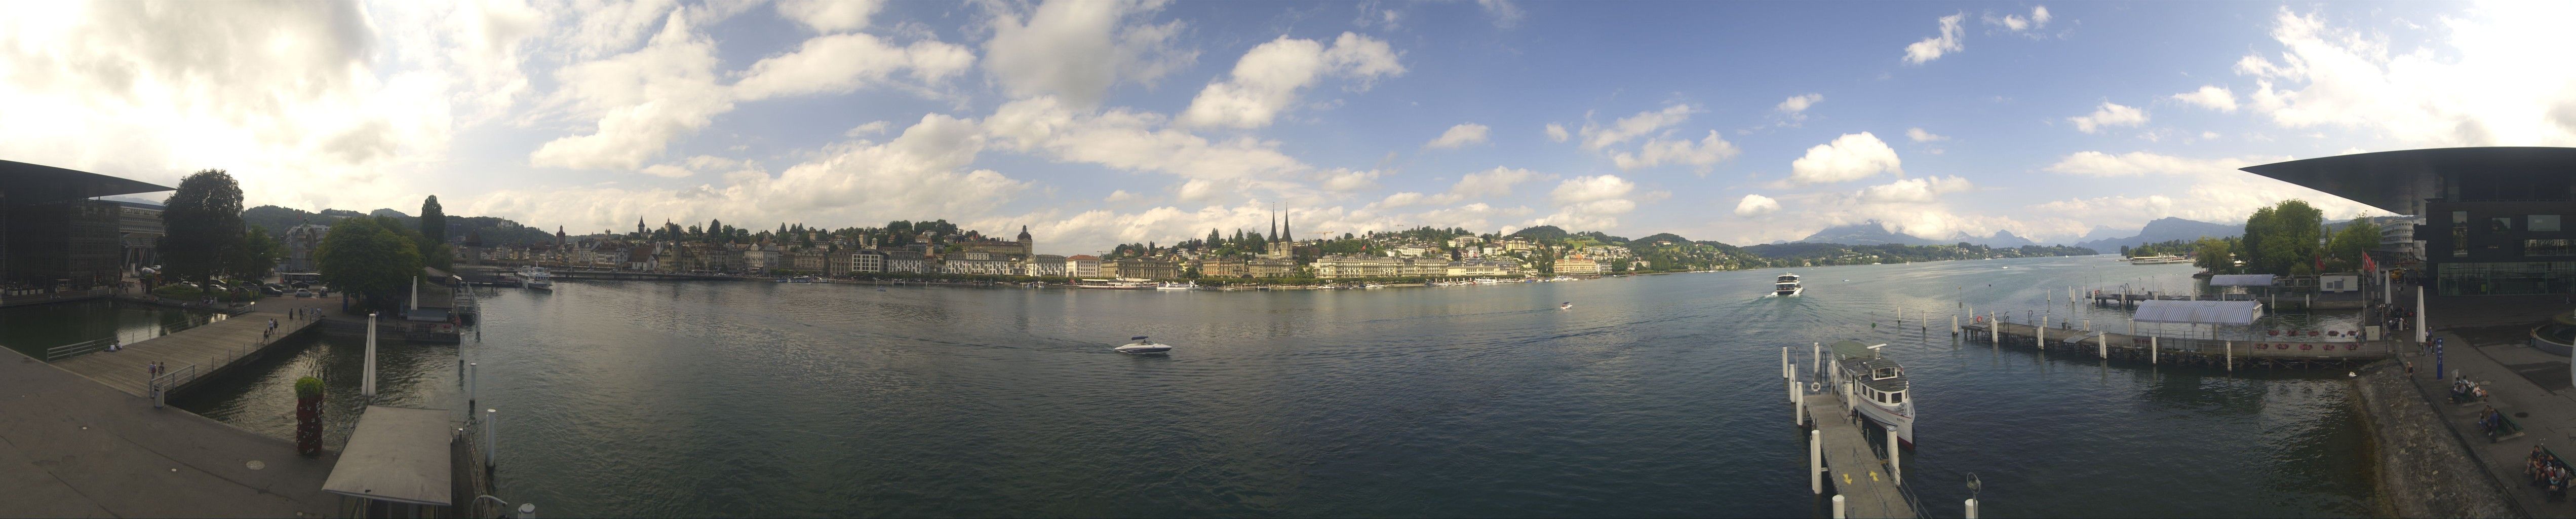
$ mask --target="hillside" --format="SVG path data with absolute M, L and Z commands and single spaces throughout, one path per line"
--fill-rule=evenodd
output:
M 1826 228 L 1797 241 L 1797 243 L 1821 243 L 1851 245 L 1880 245 L 1887 244 L 1910 245 L 1939 245 L 1945 242 L 1888 231 L 1879 221 L 1872 220 L 1865 223 Z
M 2190 241 L 2205 237 L 2225 238 L 2243 234 L 2242 224 L 2224 224 L 2196 221 L 2173 217 L 2168 217 L 2151 221 L 2134 236 L 2079 242 L 2075 246 L 2103 250 L 2117 250 L 2121 247 L 2176 240 Z

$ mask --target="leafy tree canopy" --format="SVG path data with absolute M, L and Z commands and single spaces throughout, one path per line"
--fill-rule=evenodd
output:
M 244 233 L 242 214 L 243 195 L 236 181 L 225 170 L 210 169 L 199 171 L 184 178 L 173 195 L 166 200 L 163 215 L 166 233 L 160 250 L 167 270 L 177 278 L 206 281 L 223 268 L 229 256 L 234 253 Z
M 391 218 L 381 217 L 344 218 L 335 225 L 316 254 L 320 277 L 332 287 L 360 298 L 370 307 L 391 308 L 413 277 L 420 274 L 423 261 L 417 247 L 418 235 Z

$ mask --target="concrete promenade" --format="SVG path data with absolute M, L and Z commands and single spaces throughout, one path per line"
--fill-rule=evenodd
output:
M 297 456 L 290 441 L 266 437 L 174 408 L 153 409 L 147 401 L 12 351 L 0 354 L 0 490 L 0 517 L 318 517 L 338 514 L 340 498 L 320 490 L 337 457 L 332 453 L 313 460 Z
M 134 396 L 147 395 L 147 363 L 160 362 L 174 371 L 194 363 L 197 367 L 194 376 L 175 382 L 183 386 L 253 355 L 265 348 L 318 322 L 313 319 L 289 318 L 291 312 L 311 308 L 325 308 L 327 312 L 336 311 L 336 298 L 287 298 L 271 297 L 251 306 L 248 311 L 228 318 L 160 337 L 125 345 L 120 352 L 101 351 L 54 362 L 55 366 Z M 272 318 L 278 323 L 278 330 L 264 339 L 262 333 Z
M 2534 446 L 2547 446 L 2562 456 L 2576 457 L 2576 390 L 2571 390 L 2569 358 L 2532 349 L 2523 342 L 2530 328 L 2572 308 L 2564 295 L 2540 296 L 2486 296 L 2434 297 L 2427 300 L 2430 336 L 2445 340 L 2444 369 L 2461 373 L 2486 388 L 2490 395 L 2485 403 L 2461 405 L 2450 402 L 2448 377 L 2436 375 L 2431 352 L 2411 345 L 2402 350 L 2401 359 L 2414 363 L 2416 388 L 2454 434 L 2462 441 L 2525 515 L 2539 517 L 2576 517 L 2576 503 L 2548 501 L 2540 488 L 2526 485 L 2524 458 Z M 2475 423 L 2478 413 L 2489 404 L 2525 428 L 2523 436 L 2490 442 Z M 2412 289 L 2405 289 L 2396 294 L 2402 306 L 2411 307 Z M 2406 470 L 2410 467 L 2387 467 L 2383 470 Z

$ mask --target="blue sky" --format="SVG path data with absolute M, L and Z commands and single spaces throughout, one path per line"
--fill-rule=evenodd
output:
M 2565 145 L 2576 140 L 2576 71 L 2543 70 L 2569 38 L 2546 22 L 2576 14 L 2551 4 L 2385 3 L 1466 2 L 1103 2 L 50 4 L 0 22 L 1 156 L 167 183 L 196 168 L 229 168 L 257 205 L 414 210 L 421 195 L 438 194 L 451 214 L 493 215 L 579 230 L 630 229 L 637 219 L 767 226 L 787 221 L 834 227 L 940 217 L 992 232 L 1029 225 L 1047 253 L 1087 253 L 1124 241 L 1172 241 L 1219 228 L 1264 228 L 1271 203 L 1292 207 L 1304 236 L 1437 225 L 1500 232 L 1540 224 L 1637 236 L 1663 231 L 1742 244 L 1799 238 L 1825 227 L 1877 220 L 1891 230 L 1935 238 L 2002 232 L 2066 242 L 2099 228 L 2133 229 L 2159 216 L 2228 221 L 2281 198 L 2310 198 L 2341 218 L 2366 208 L 2232 169 L 2285 159 L 2436 146 Z

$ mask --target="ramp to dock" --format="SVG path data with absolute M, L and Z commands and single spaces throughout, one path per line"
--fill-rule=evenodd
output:
M 272 298 L 255 305 L 252 311 L 159 337 L 121 346 L 121 351 L 101 351 L 52 362 L 56 367 L 89 378 L 116 390 L 137 396 L 147 396 L 149 380 L 146 364 L 157 362 L 186 380 L 164 380 L 173 386 L 186 384 L 258 352 L 265 347 L 314 325 L 319 320 L 289 317 L 293 311 L 329 305 L 320 298 Z M 277 331 L 263 338 L 263 332 L 273 318 L 279 325 Z M 196 365 L 194 373 L 180 371 L 191 365 Z
M 1847 516 L 1853 518 L 1915 518 L 1918 514 L 1891 474 L 1886 471 L 1884 460 L 1878 457 L 1859 424 L 1854 423 L 1838 396 L 1829 393 L 1803 395 L 1811 422 L 1821 434 L 1827 484 L 1832 487 L 1831 493 L 1844 496 Z

